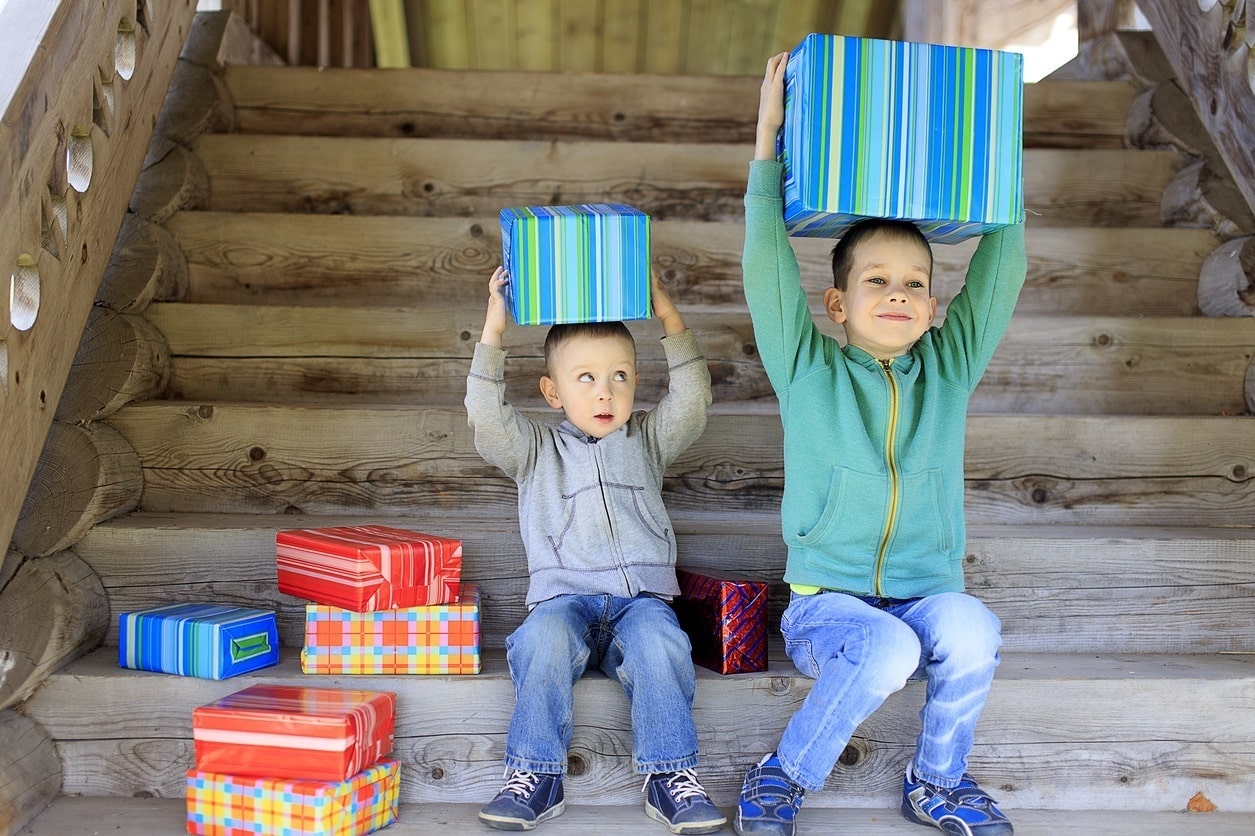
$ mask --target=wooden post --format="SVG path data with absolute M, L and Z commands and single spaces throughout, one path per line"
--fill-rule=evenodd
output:
M 1255 237 L 1245 237 L 1231 240 L 1218 247 L 1206 260 L 1201 268 L 1198 292 L 1199 307 L 1207 316 L 1255 316 Z M 1251 378 L 1248 373 L 1246 390 L 1249 401 L 1252 391 Z
M 1255 82 L 1255 59 L 1246 38 L 1237 36 L 1247 22 L 1235 17 L 1237 9 L 1244 7 L 1241 2 L 1186 3 L 1179 0 L 1138 0 L 1139 7 L 1148 20 L 1183 89 L 1189 96 L 1199 117 L 1213 138 L 1245 201 L 1248 211 L 1255 213 Z
M 181 300 L 186 294 L 188 283 L 187 261 L 182 250 L 168 230 L 133 213 L 127 213 L 97 294 L 97 303 L 118 312 L 142 312 L 153 301 Z
M 58 421 L 77 423 L 107 417 L 128 403 L 160 396 L 168 383 L 170 371 L 169 347 L 160 332 L 141 315 L 119 313 L 98 306 L 93 309 L 56 411 Z
M 13 711 L 2 711 L 0 715 L 0 834 L 17 834 L 44 809 L 61 791 L 62 769 L 55 745 L 41 726 L 29 718 Z
M 29 697 L 51 670 L 99 645 L 108 631 L 109 605 L 101 581 L 94 571 L 71 551 L 63 551 L 51 556 L 21 560 L 8 583 L 0 591 L 0 709 L 7 708 Z

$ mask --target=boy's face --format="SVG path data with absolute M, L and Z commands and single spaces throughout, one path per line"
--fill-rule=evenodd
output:
M 824 303 L 829 319 L 843 325 L 849 343 L 863 349 L 877 359 L 888 359 L 904 354 L 930 327 L 936 313 L 936 299 L 930 295 L 930 253 L 918 241 L 877 233 L 856 246 L 853 256 L 853 266 L 844 291 L 829 287 L 824 296 Z
M 637 377 L 634 345 L 622 337 L 596 337 L 580 336 L 567 340 L 559 346 L 551 359 L 550 373 L 540 379 L 541 391 L 550 407 L 562 408 L 568 421 L 589 436 L 602 439 L 624 425 L 632 413 Z

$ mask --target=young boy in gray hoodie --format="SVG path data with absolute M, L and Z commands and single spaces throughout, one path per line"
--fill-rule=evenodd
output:
M 591 665 L 622 685 L 631 705 L 634 763 L 638 773 L 647 774 L 645 812 L 675 833 L 712 833 L 727 822 L 694 775 L 699 752 L 692 712 L 695 684 L 690 645 L 667 601 L 677 595 L 675 536 L 661 494 L 664 471 L 704 430 L 711 397 L 709 371 L 693 336 L 655 276 L 652 286 L 653 311 L 666 332 L 662 340 L 670 374 L 669 391 L 652 411 L 633 412 L 637 373 L 634 340 L 623 322 L 552 325 L 545 343 L 546 373 L 540 380 L 541 393 L 552 408 L 563 409 L 565 420 L 555 426 L 528 419 L 505 400 L 503 338 L 508 318 L 502 291 L 509 275 L 500 267 L 491 276 L 485 325 L 468 373 L 466 406 L 478 453 L 517 482 L 521 534 L 529 567 L 528 615 L 507 640 L 507 657 L 517 697 L 506 742 L 507 783 L 478 816 L 484 824 L 498 829 L 527 830 L 565 810 L 562 780 L 572 737 L 573 685 Z

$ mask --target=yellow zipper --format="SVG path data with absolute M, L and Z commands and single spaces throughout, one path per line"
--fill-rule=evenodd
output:
M 890 370 L 892 359 L 879 361 L 885 373 L 889 391 L 889 411 L 886 431 L 885 450 L 890 486 L 888 509 L 874 567 L 873 584 L 873 592 L 875 596 L 883 598 L 882 577 L 887 550 L 894 528 L 899 501 L 899 480 L 896 462 L 895 445 L 899 408 L 899 400 L 897 387 Z

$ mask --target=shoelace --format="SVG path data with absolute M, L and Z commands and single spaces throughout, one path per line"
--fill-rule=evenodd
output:
M 692 798 L 707 799 L 708 795 L 690 768 L 672 773 L 664 782 L 669 794 L 674 801 L 679 803 Z M 645 791 L 654 776 L 647 776 L 641 791 Z
M 525 798 L 534 793 L 540 782 L 540 776 L 532 772 L 520 770 L 514 770 L 500 793 L 509 793 L 520 799 Z

